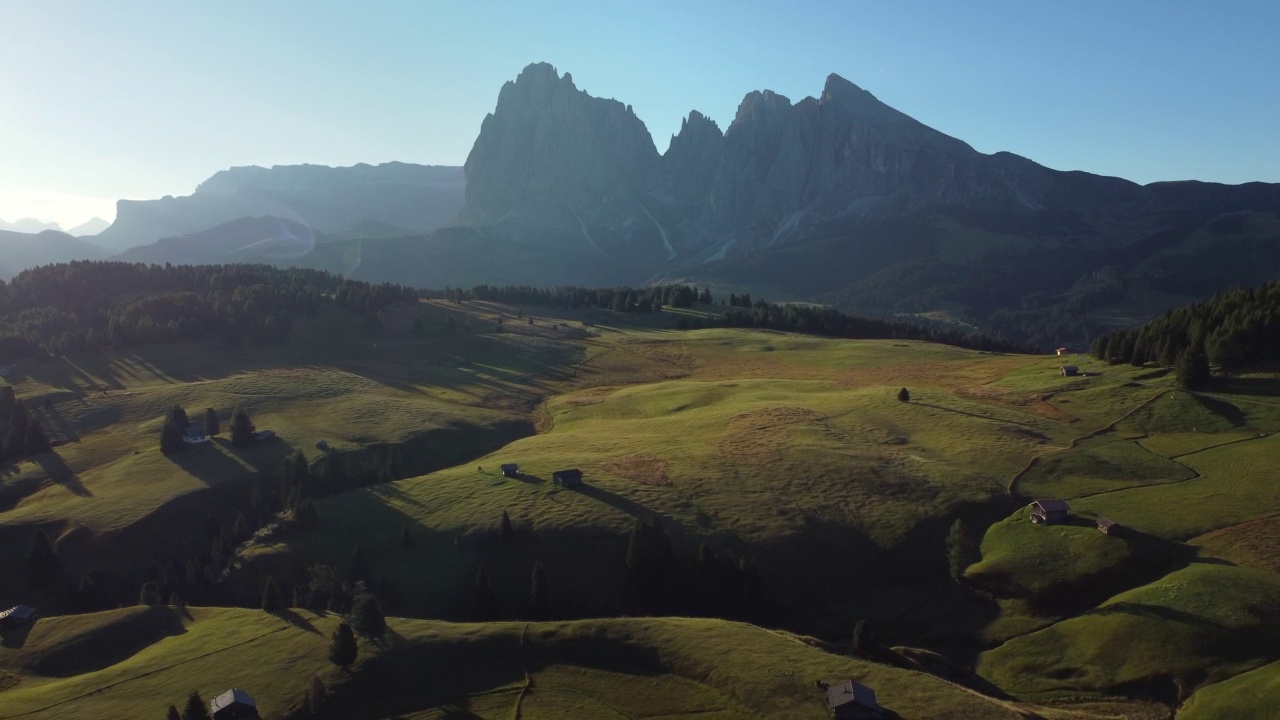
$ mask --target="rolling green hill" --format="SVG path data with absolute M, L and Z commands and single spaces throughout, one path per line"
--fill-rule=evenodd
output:
M 275 717 L 300 700 L 310 678 L 318 673 L 332 690 L 330 713 L 345 718 L 415 717 L 544 718 L 626 717 L 719 718 L 823 718 L 826 698 L 814 682 L 856 678 L 875 689 L 882 705 L 900 718 L 1028 718 L 1026 710 L 926 675 L 825 652 L 801 637 L 723 621 L 674 618 L 537 623 L 452 624 L 432 621 L 391 619 L 388 636 L 376 642 L 360 640 L 360 658 L 348 674 L 328 662 L 326 643 L 339 618 L 303 612 L 280 617 L 250 610 L 189 608 L 189 617 L 169 608 L 134 608 L 82 616 L 41 619 L 17 648 L 0 651 L 0 676 L 6 679 L 0 718 L 139 717 L 162 714 L 168 703 L 180 705 L 193 689 L 207 699 L 232 686 L 253 694 L 264 717 Z
M 480 302 L 391 307 L 377 323 L 330 308 L 296 323 L 287 342 L 228 350 L 193 342 L 64 357 L 8 370 L 4 378 L 55 433 L 55 451 L 5 468 L 0 478 L 0 541 L 24 549 L 35 526 L 54 537 L 63 571 L 71 584 L 85 572 L 109 567 L 134 584 L 121 584 L 118 601 L 133 602 L 142 579 L 154 579 L 168 592 L 204 592 L 219 603 L 256 606 L 263 580 L 303 595 L 319 564 L 345 579 L 358 544 L 372 576 L 370 584 L 397 620 L 381 654 L 350 678 L 332 676 L 322 650 L 336 620 L 296 611 L 290 624 L 255 611 L 192 609 L 194 620 L 138 609 L 41 621 L 21 646 L 0 647 L 0 716 L 13 707 L 43 707 L 182 658 L 204 669 L 195 647 L 272 632 L 243 662 L 281 668 L 273 681 L 256 681 L 256 666 L 219 676 L 202 669 L 121 686 L 137 696 L 181 701 L 193 687 L 208 695 L 237 683 L 259 689 L 277 713 L 298 699 L 312 674 L 325 676 L 368 717 L 825 716 L 813 682 L 846 673 L 872 678 L 885 704 L 903 717 L 1159 717 L 1188 697 L 1212 699 L 1220 682 L 1253 682 L 1260 693 L 1272 686 L 1255 674 L 1274 661 L 1278 577 L 1275 431 L 1280 429 L 1275 377 L 1262 373 L 1236 379 L 1250 392 L 1187 393 L 1160 369 L 1098 365 L 1085 359 L 1002 354 L 901 340 L 851 341 L 739 328 L 674 331 L 683 310 L 648 317 L 600 310 L 528 310 Z M 304 450 L 316 470 L 333 456 L 395 459 L 397 472 L 354 479 L 366 486 L 314 498 L 318 526 L 308 529 L 287 511 L 250 536 L 236 538 L 231 559 L 194 588 L 180 570 L 209 551 L 204 518 L 211 508 L 226 528 L 252 492 L 275 492 L 285 456 Z M 279 438 L 252 448 L 236 448 L 221 439 L 168 458 L 157 448 L 163 412 L 174 403 L 197 415 L 241 404 Z M 883 665 L 822 653 L 794 636 L 718 620 L 595 620 L 655 613 L 730 617 L 823 638 L 822 647 L 845 650 L 859 620 L 872 628 L 872 653 Z M 670 539 L 662 593 L 651 592 L 628 563 L 628 542 L 641 520 Z M 0 601 L 37 604 L 57 615 L 65 603 L 55 588 L 23 591 L 22 553 L 0 558 Z M 947 539 L 953 521 L 963 519 L 980 543 L 981 556 L 958 585 L 948 576 Z M 476 570 L 482 565 L 505 623 L 455 624 L 473 617 Z M 1033 527 L 1022 507 L 1045 496 L 1071 501 L 1071 523 Z M 536 563 L 546 569 L 552 617 L 561 621 L 529 625 L 530 578 Z M 585 485 L 563 489 L 550 481 L 553 471 L 574 466 L 584 471 Z M 1129 531 L 1106 537 L 1092 523 L 1103 515 Z M 903 669 L 906 666 L 949 676 L 988 695 Z M 123 689 L 115 709 L 129 716 L 140 701 Z M 1017 707 L 989 699 L 1003 694 L 1049 707 Z M 441 668 L 439 674 L 405 676 L 402 667 Z M 1058 367 L 1078 363 L 1087 375 L 1063 377 Z M 501 463 L 519 463 L 522 474 L 502 477 Z M 774 660 L 798 654 L 786 676 Z M 500 517 L 509 515 L 512 533 L 500 533 Z

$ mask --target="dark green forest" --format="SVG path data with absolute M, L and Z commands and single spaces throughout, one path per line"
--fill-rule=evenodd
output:
M 7 283 L 0 281 L 0 362 L 113 347 L 128 347 L 187 340 L 218 340 L 231 346 L 241 343 L 266 344 L 286 339 L 291 327 L 290 317 L 312 315 L 321 304 L 332 304 L 361 315 L 371 315 L 394 301 L 416 301 L 416 291 L 402 286 L 351 281 L 322 271 L 254 265 L 164 266 L 115 262 L 78 261 L 26 270 Z
M 1177 368 L 1185 386 L 1195 387 L 1207 380 L 1209 364 L 1215 365 L 1224 374 L 1274 365 L 1280 360 L 1280 282 L 1268 282 L 1254 289 L 1237 288 L 1169 312 L 1139 328 L 1115 331 L 1097 338 L 1090 349 L 1094 357 L 1114 364 L 1127 363 L 1138 365 L 1153 363 Z

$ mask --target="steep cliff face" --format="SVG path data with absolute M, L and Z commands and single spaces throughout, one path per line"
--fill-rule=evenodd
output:
M 628 107 L 614 100 L 595 98 L 577 88 L 569 74 L 562 76 L 549 64 L 534 64 L 502 88 L 495 111 L 485 118 L 478 138 L 466 162 L 466 201 L 459 221 L 535 247 L 572 250 L 621 261 L 643 262 L 660 256 L 661 233 L 645 212 L 659 183 L 659 158 L 647 129 Z
M 117 204 L 117 218 L 111 226 L 96 236 L 95 241 L 115 251 L 151 243 L 157 239 L 199 232 L 241 217 L 277 216 L 287 218 L 324 232 L 339 232 L 359 222 L 376 221 L 423 233 L 453 222 L 461 206 L 465 183 L 461 168 L 389 163 L 376 166 L 364 164 L 341 168 L 310 165 L 236 168 L 219 172 L 200 185 L 193 195 L 142 201 L 121 200 Z

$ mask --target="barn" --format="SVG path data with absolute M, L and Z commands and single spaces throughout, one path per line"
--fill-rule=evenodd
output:
M 883 717 L 883 711 L 878 704 L 874 691 L 867 687 L 851 679 L 846 682 L 827 687 L 829 708 L 837 720 L 871 720 Z
M 215 697 L 210 703 L 210 708 L 212 720 L 260 720 L 255 700 L 243 690 L 237 688 L 233 688 Z
M 1047 525 L 1060 524 L 1066 521 L 1070 512 L 1069 504 L 1064 500 L 1054 499 L 1036 500 L 1031 505 L 1031 522 L 1035 524 L 1042 524 Z
M 577 469 L 566 469 L 556 471 L 552 473 L 552 480 L 554 484 L 564 487 L 570 487 L 582 485 L 583 480 L 583 474 L 581 470 Z

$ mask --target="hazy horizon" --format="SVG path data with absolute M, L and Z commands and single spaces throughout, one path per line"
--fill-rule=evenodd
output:
M 1207 8 L 1188 3 L 1080 4 L 1040 9 L 1002 1 L 973 8 L 946 4 L 792 3 L 782 10 L 767 5 L 654 3 L 639 7 L 605 9 L 583 2 L 533 10 L 464 5 L 281 3 L 183 7 L 152 1 L 99 6 L 62 2 L 30 4 L 0 1 L 6 21 L 0 53 L 0 219 L 32 217 L 70 228 L 97 216 L 113 220 L 115 201 L 188 194 L 212 173 L 234 166 L 378 164 L 391 161 L 460 166 L 502 87 L 530 62 L 549 62 L 591 94 L 632 104 L 662 152 L 688 112 L 696 109 L 727 129 L 744 94 L 768 88 L 795 101 L 820 94 L 826 75 L 839 74 L 916 119 L 988 153 L 1010 151 L 1056 169 L 1086 171 L 1140 182 L 1193 179 L 1215 182 L 1279 181 L 1280 77 L 1270 70 L 1278 6 L 1240 1 Z

